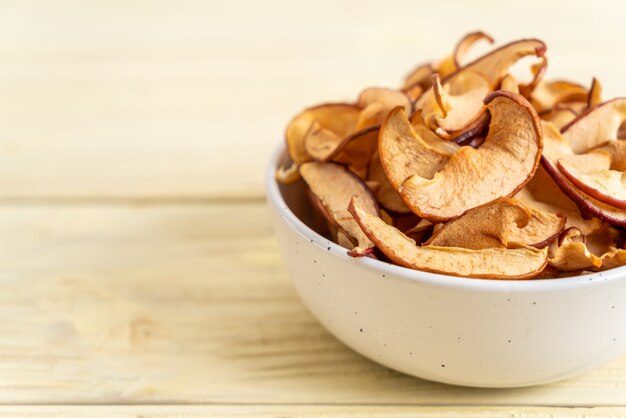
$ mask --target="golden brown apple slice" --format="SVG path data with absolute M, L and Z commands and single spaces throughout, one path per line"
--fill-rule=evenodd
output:
M 358 131 L 344 139 L 323 161 L 334 161 L 348 166 L 354 171 L 358 173 L 362 173 L 366 171 L 368 165 L 377 149 L 379 130 L 378 126 L 372 126 Z
M 534 90 L 531 96 L 531 101 L 538 112 L 547 111 L 554 108 L 558 103 L 579 102 L 586 102 L 588 96 L 588 92 L 587 88 L 579 84 L 563 80 L 558 80 L 547 82 L 540 82 Z
M 415 87 L 419 87 L 423 91 L 427 90 L 431 85 L 431 77 L 435 70 L 432 63 L 426 63 L 418 66 L 406 77 L 403 86 L 402 91 L 407 92 L 412 91 Z
M 373 87 L 366 89 L 360 93 L 356 104 L 363 109 L 359 118 L 357 125 L 357 129 L 362 129 L 371 126 L 381 124 L 389 111 L 396 107 L 400 106 L 404 107 L 406 113 L 410 114 L 412 110 L 412 102 L 405 92 L 390 89 Z
M 510 198 L 501 198 L 493 202 L 469 210 L 459 217 L 447 223 L 435 233 L 431 237 L 424 245 L 429 245 L 449 247 L 458 247 L 475 250 L 489 248 L 497 248 L 501 247 L 508 248 L 510 244 L 516 245 L 521 244 L 528 245 L 524 242 L 509 241 L 512 229 L 521 229 L 527 226 L 531 218 L 530 212 L 521 204 Z
M 337 138 L 344 138 L 355 130 L 356 124 L 361 110 L 356 104 L 338 103 L 329 103 L 316 106 L 306 109 L 291 120 L 287 128 L 285 136 L 287 146 L 287 150 L 292 160 L 299 165 L 312 159 L 305 147 L 305 138 L 311 129 L 312 125 L 317 122 L 320 128 L 333 133 Z
M 443 147 L 432 146 L 419 136 L 409 121 L 403 109 L 399 107 L 392 110 L 381 127 L 379 135 L 378 150 L 383 169 L 393 188 L 397 190 L 405 179 L 415 173 L 424 178 L 431 178 L 437 172 L 443 168 L 450 157 L 451 153 L 444 151 Z M 437 141 L 430 138 L 431 142 L 436 143 Z M 439 143 L 444 141 L 438 138 Z
M 544 42 L 537 39 L 524 39 L 512 42 L 494 50 L 461 68 L 444 81 L 448 82 L 454 77 L 463 71 L 471 70 L 483 76 L 489 83 L 491 89 L 495 89 L 503 77 L 509 72 L 509 68 L 516 62 L 524 57 L 533 55 L 539 57 L 543 57 L 547 48 Z
M 519 201 L 509 198 L 501 198 L 495 201 L 476 208 L 470 209 L 458 218 L 446 223 L 438 233 L 433 235 L 427 244 L 446 246 L 453 246 L 474 249 L 518 246 L 531 246 L 539 248 L 543 248 L 558 236 L 565 224 L 565 218 L 533 208 L 527 208 Z
M 587 248 L 584 241 L 584 237 L 578 229 L 574 228 L 570 228 L 563 232 L 559 238 L 558 242 L 553 244 L 550 249 L 548 255 L 548 263 L 552 266 L 562 271 L 570 271 L 587 269 L 600 267 L 602 263 L 601 259 L 590 252 Z
M 498 279 L 528 279 L 537 275 L 547 263 L 547 250 L 540 250 L 530 247 L 525 247 L 516 249 L 494 248 L 475 250 L 452 247 L 424 246 L 417 246 L 416 242 L 378 217 L 369 213 L 353 198 L 348 209 L 364 232 L 388 258 L 400 265 L 413 269 L 457 276 Z
M 611 169 L 612 161 L 611 155 L 605 151 L 594 151 L 584 154 L 570 156 L 558 159 L 557 165 L 560 170 L 574 186 L 591 196 L 601 201 L 622 209 L 626 209 L 626 188 L 624 183 L 623 172 Z
M 449 132 L 459 131 L 464 129 L 480 116 L 484 99 L 490 91 L 488 81 L 478 73 L 471 71 L 464 71 L 444 86 L 442 86 L 438 74 L 433 75 L 433 85 L 432 89 L 433 95 L 425 95 L 432 100 L 422 102 L 422 116 L 427 126 L 434 130 L 441 128 L 445 137 L 450 137 Z
M 533 75 L 532 80 L 528 84 L 519 86 L 519 90 L 522 95 L 526 98 L 530 98 L 532 94 L 542 80 L 547 70 L 548 60 L 545 55 L 540 58 L 540 62 L 537 63 L 531 66 L 531 71 Z
M 601 270 L 607 270 L 619 267 L 626 265 L 626 250 L 614 247 L 601 256 L 602 263 L 600 269 Z
M 292 162 L 288 169 L 283 166 L 279 167 L 276 172 L 275 177 L 278 182 L 282 184 L 292 184 L 300 180 L 301 177 L 299 171 L 299 166 Z
M 466 34 L 455 46 L 452 56 L 456 68 L 461 68 L 465 64 L 464 62 L 466 57 L 474 46 L 474 45 L 480 41 L 485 41 L 490 44 L 494 44 L 494 39 L 486 33 L 481 31 L 477 31 Z
M 549 110 L 539 113 L 540 118 L 545 121 L 552 123 L 559 130 L 565 126 L 571 123 L 578 115 L 575 111 L 569 108 L 565 108 L 560 106 Z
M 431 178 L 422 176 L 417 172 L 403 182 L 399 191 L 405 202 L 418 216 L 434 221 L 446 221 L 460 215 L 467 210 L 505 196 L 512 196 L 528 182 L 537 168 L 542 148 L 542 132 L 538 116 L 530 104 L 521 96 L 509 92 L 497 91 L 489 95 L 485 100 L 491 114 L 489 133 L 480 148 L 463 147 L 453 154 L 442 169 Z M 381 154 L 381 160 L 385 167 L 385 159 Z
M 357 253 L 364 254 L 374 246 L 347 211 L 348 205 L 352 196 L 359 196 L 363 204 L 363 210 L 375 216 L 380 216 L 379 208 L 371 191 L 362 180 L 344 166 L 334 163 L 308 162 L 300 165 L 300 173 L 312 192 L 324 207 L 329 218 L 348 234 L 357 241 L 357 247 L 353 251 Z
M 616 140 L 618 137 L 618 132 L 622 124 L 626 119 L 626 98 L 617 98 L 598 105 L 581 114 L 568 125 L 561 130 L 564 139 L 575 155 L 580 154 L 605 143 L 607 140 Z
M 411 213 L 411 211 L 406 205 L 398 193 L 393 187 L 389 181 L 384 171 L 378 155 L 376 152 L 370 163 L 368 173 L 368 178 L 379 183 L 379 188 L 375 192 L 375 196 L 380 205 L 391 211 L 401 214 Z
M 598 79 L 594 77 L 592 80 L 591 88 L 590 88 L 587 101 L 587 108 L 590 108 L 599 104 L 602 102 L 602 87 Z

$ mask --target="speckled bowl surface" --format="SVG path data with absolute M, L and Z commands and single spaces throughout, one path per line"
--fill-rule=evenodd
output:
M 345 249 L 331 242 L 306 225 L 311 220 L 303 183 L 280 187 L 273 178 L 276 167 L 287 159 L 281 146 L 269 164 L 266 181 L 268 199 L 283 257 L 302 300 L 324 327 L 345 344 L 370 359 L 393 369 L 424 379 L 459 385 L 482 387 L 515 387 L 541 384 L 568 378 L 584 373 L 626 353 L 626 267 L 589 275 L 549 280 L 501 281 L 461 278 L 416 271 L 368 258 L 355 259 L 348 256 Z

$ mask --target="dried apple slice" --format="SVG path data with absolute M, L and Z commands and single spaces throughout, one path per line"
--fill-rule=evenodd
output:
M 542 80 L 547 70 L 548 60 L 545 55 L 541 57 L 541 61 L 531 66 L 531 71 L 533 74 L 533 78 L 528 84 L 519 86 L 519 90 L 522 95 L 527 98 L 530 98 L 532 94 Z
M 570 124 L 562 129 L 563 134 L 559 135 L 552 129 L 544 129 L 544 137 L 545 147 L 541 163 L 563 192 L 569 196 L 579 207 L 582 212 L 588 215 L 595 216 L 614 225 L 626 226 L 626 210 L 605 202 L 610 197 L 620 200 L 607 188 L 603 189 L 603 193 L 588 185 L 587 192 L 580 189 L 558 167 L 559 160 L 569 158 L 577 154 L 582 154 L 605 143 L 617 141 L 618 130 L 626 117 L 626 99 L 615 99 L 597 106 L 583 113 Z
M 521 204 L 510 198 L 501 198 L 493 202 L 469 210 L 459 217 L 446 223 L 438 232 L 434 233 L 424 245 L 429 245 L 449 247 L 458 247 L 475 250 L 489 248 L 497 248 L 501 247 L 508 248 L 511 243 L 517 247 L 521 244 L 527 245 L 527 242 L 515 241 L 509 241 L 512 229 L 521 229 L 527 226 L 531 218 L 530 212 Z
M 594 77 L 589 91 L 586 108 L 590 108 L 599 104 L 602 102 L 602 87 L 598 79 Z
M 287 169 L 283 166 L 279 167 L 276 172 L 275 177 L 278 182 L 282 184 L 292 184 L 300 180 L 301 177 L 299 171 L 299 166 L 293 163 Z
M 587 269 L 600 267 L 602 263 L 601 259 L 590 252 L 587 248 L 584 241 L 584 237 L 578 229 L 574 228 L 570 228 L 563 232 L 559 238 L 558 243 L 553 244 L 550 249 L 548 255 L 548 261 L 549 265 L 563 271 L 570 271 Z
M 309 130 L 304 137 L 304 147 L 307 154 L 315 160 L 320 161 L 325 161 L 329 157 L 342 141 L 342 137 L 341 137 L 332 131 L 323 127 L 316 119 L 311 125 Z
M 300 173 L 312 192 L 324 207 L 330 219 L 348 234 L 357 241 L 357 246 L 353 251 L 357 253 L 364 254 L 374 246 L 347 211 L 348 205 L 352 196 L 360 197 L 365 211 L 376 216 L 380 214 L 378 206 L 370 189 L 358 177 L 345 167 L 337 163 L 309 162 L 300 165 Z
M 624 172 L 611 169 L 612 163 L 611 155 L 605 151 L 594 151 L 586 154 L 576 155 L 558 159 L 557 165 L 560 170 L 571 182 L 576 187 L 589 195 L 594 197 L 601 201 L 622 209 L 626 209 L 626 186 L 624 183 Z
M 494 44 L 494 39 L 486 33 L 481 31 L 477 31 L 466 34 L 455 46 L 452 56 L 456 68 L 461 68 L 465 59 L 469 52 L 474 46 L 477 42 L 481 41 L 485 41 L 490 44 Z
M 561 130 L 564 140 L 575 154 L 580 154 L 605 143 L 606 141 L 617 139 L 620 127 L 626 119 L 626 98 L 617 98 L 598 105 L 581 114 L 568 125 Z
M 402 214 L 411 213 L 411 210 L 406 205 L 396 190 L 392 186 L 387 177 L 381 164 L 378 154 L 375 154 L 370 163 L 368 173 L 369 179 L 379 183 L 379 188 L 375 192 L 375 196 L 380 205 L 387 209 L 396 213 Z
M 538 116 L 530 104 L 522 96 L 503 91 L 496 91 L 488 96 L 485 100 L 491 114 L 489 133 L 480 148 L 463 147 L 453 154 L 442 169 L 431 178 L 420 176 L 417 172 L 403 182 L 399 191 L 405 202 L 418 216 L 434 221 L 446 221 L 460 215 L 467 210 L 505 196 L 512 196 L 528 182 L 537 168 L 542 148 L 542 132 Z M 381 153 L 381 160 L 385 167 L 385 159 Z
M 316 121 L 322 129 L 329 131 L 339 138 L 343 138 L 354 131 L 361 110 L 357 105 L 342 103 L 330 103 L 316 106 L 306 109 L 291 120 L 287 128 L 285 136 L 287 146 L 287 150 L 293 162 L 299 165 L 312 159 L 305 147 L 305 138 L 312 126 Z
M 407 92 L 415 88 L 415 87 L 419 87 L 423 91 L 427 90 L 431 85 L 431 77 L 435 71 L 434 66 L 430 63 L 426 63 L 418 66 L 413 70 L 411 72 L 405 79 L 402 91 Z
M 344 139 L 323 161 L 334 161 L 348 166 L 354 171 L 358 173 L 365 172 L 368 165 L 371 160 L 373 155 L 377 149 L 379 130 L 378 126 L 373 126 L 358 131 Z
M 478 73 L 471 71 L 464 71 L 444 86 L 442 86 L 438 74 L 433 75 L 433 94 L 424 96 L 432 100 L 422 102 L 422 116 L 427 126 L 434 130 L 442 128 L 444 137 L 450 137 L 449 132 L 459 131 L 464 129 L 480 116 L 484 99 L 490 91 L 488 81 Z
M 357 124 L 357 129 L 362 129 L 369 126 L 381 124 L 389 111 L 398 106 L 403 106 L 407 114 L 410 114 L 412 110 L 412 102 L 405 92 L 384 88 L 368 88 L 360 93 L 357 101 L 357 105 L 363 108 Z
M 519 201 L 509 198 L 501 198 L 495 201 L 476 208 L 470 209 L 458 218 L 447 223 L 438 233 L 433 235 L 427 244 L 446 246 L 453 246 L 474 249 L 518 246 L 522 245 L 542 248 L 558 237 L 565 224 L 565 218 L 533 208 L 527 208 Z
M 551 123 L 559 130 L 565 126 L 571 123 L 578 115 L 575 111 L 569 108 L 560 107 L 560 106 L 549 110 L 538 113 L 541 119 Z
M 579 84 L 563 80 L 557 80 L 548 82 L 540 82 L 534 90 L 531 96 L 531 101 L 538 112 L 546 111 L 555 107 L 557 103 L 580 102 L 586 102 L 589 94 L 587 88 Z
M 429 145 L 422 137 L 418 135 L 401 107 L 397 107 L 390 112 L 380 129 L 378 145 L 379 157 L 386 175 L 394 189 L 397 190 L 405 179 L 415 173 L 424 178 L 430 178 L 445 166 L 451 155 L 440 147 Z M 431 137 L 430 142 L 436 142 Z
M 364 232 L 388 258 L 400 265 L 413 269 L 456 276 L 498 279 L 530 279 L 538 274 L 547 263 L 547 252 L 530 247 L 525 247 L 516 249 L 494 248 L 475 250 L 452 247 L 424 246 L 417 246 L 416 242 L 378 217 L 369 213 L 353 198 L 348 209 L 358 224 Z
M 481 57 L 463 67 L 444 81 L 448 82 L 454 77 L 463 71 L 471 70 L 483 76 L 489 83 L 492 89 L 496 87 L 504 76 L 509 72 L 509 68 L 516 62 L 524 57 L 533 55 L 539 57 L 543 57 L 547 49 L 545 43 L 537 39 L 524 39 L 515 41 L 500 47 Z
M 607 270 L 619 267 L 626 265 L 626 250 L 614 247 L 601 256 L 602 263 L 600 269 L 601 270 Z

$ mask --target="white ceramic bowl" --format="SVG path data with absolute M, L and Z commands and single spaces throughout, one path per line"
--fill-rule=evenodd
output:
M 516 387 L 534 385 L 560 380 L 581 374 L 626 353 L 626 268 L 620 268 L 595 274 L 550 280 L 501 281 L 461 278 L 416 271 L 367 258 L 355 259 L 348 256 L 345 249 L 329 241 L 307 226 L 307 207 L 303 185 L 279 186 L 273 178 L 277 164 L 286 160 L 282 146 L 270 162 L 267 173 L 267 193 L 276 231 L 285 262 L 303 301 L 324 327 L 345 344 L 367 357 L 390 368 L 424 379 L 459 385 L 482 387 Z

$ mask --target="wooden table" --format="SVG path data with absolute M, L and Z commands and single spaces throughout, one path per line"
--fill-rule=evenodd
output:
M 569 75 L 586 83 L 596 74 L 604 83 L 607 97 L 625 93 L 623 3 L 529 1 L 513 6 L 485 0 L 470 4 L 462 2 L 297 2 L 35 1 L 4 1 L 0 5 L 0 340 L 0 416 L 271 416 L 390 417 L 427 416 L 577 416 L 626 415 L 626 357 L 581 378 L 547 386 L 515 390 L 483 390 L 452 387 L 411 378 L 368 361 L 339 343 L 316 322 L 299 301 L 285 271 L 271 229 L 262 186 L 264 165 L 290 116 L 305 105 L 327 100 L 351 99 L 365 85 L 394 85 L 418 61 L 443 56 L 461 33 L 482 26 L 502 41 L 524 36 L 537 36 L 548 42 L 552 77 Z

